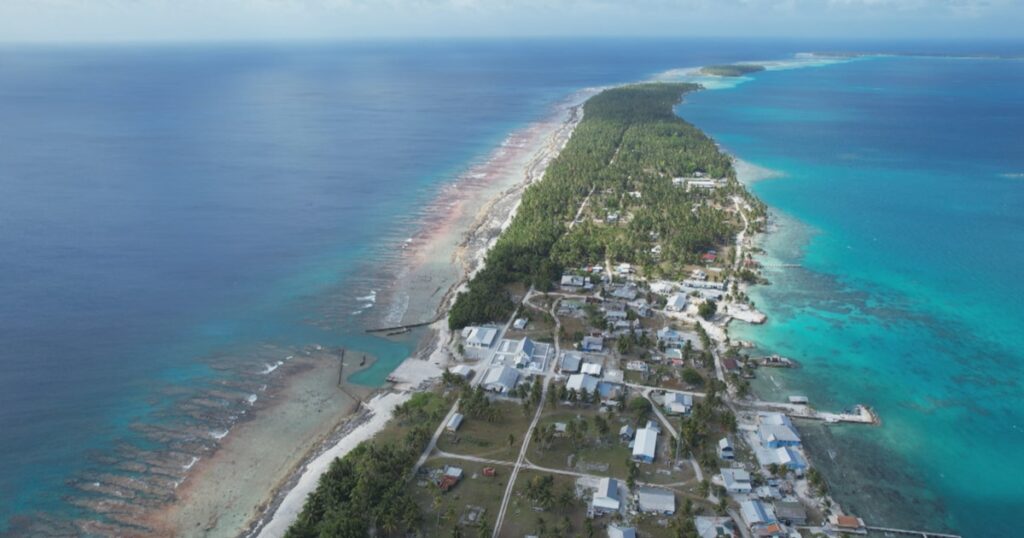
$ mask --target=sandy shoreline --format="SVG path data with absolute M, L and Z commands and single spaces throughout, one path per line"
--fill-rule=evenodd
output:
M 196 462 L 175 492 L 175 501 L 148 514 L 142 523 L 150 530 L 144 534 L 163 536 L 282 536 L 301 510 L 305 500 L 331 462 L 372 437 L 386 425 L 395 407 L 432 383 L 448 364 L 450 335 L 444 315 L 457 292 L 482 264 L 486 253 L 514 215 L 524 188 L 542 177 L 547 165 L 564 147 L 582 116 L 582 103 L 597 90 L 581 91 L 558 105 L 550 115 L 510 135 L 483 164 L 474 166 L 452 183 L 442 186 L 418 235 L 402 250 L 392 288 L 384 291 L 385 303 L 404 305 L 399 316 L 384 321 L 405 323 L 436 319 L 414 354 L 394 370 L 392 387 L 381 391 L 344 382 L 338 391 L 338 364 L 304 358 L 293 366 L 282 389 L 257 414 L 230 431 L 213 454 Z M 346 358 L 345 378 L 358 371 L 360 352 L 353 352 Z

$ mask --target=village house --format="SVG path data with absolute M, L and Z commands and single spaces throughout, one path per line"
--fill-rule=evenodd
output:
M 482 385 L 485 390 L 498 393 L 510 393 L 515 387 L 519 378 L 519 373 L 516 369 L 505 366 L 494 366 L 488 370 L 485 377 L 482 382 Z
M 619 431 L 619 435 L 620 439 L 624 442 L 628 442 L 633 440 L 635 433 L 634 429 L 631 425 L 627 424 L 621 427 Z
M 781 413 L 761 412 L 758 417 L 758 426 L 757 433 L 762 445 L 768 448 L 791 447 L 799 446 L 801 441 L 799 436 L 789 417 Z
M 636 538 L 636 530 L 632 527 L 623 527 L 616 524 L 610 524 L 607 529 L 608 538 Z
M 679 415 L 687 414 L 693 406 L 693 399 L 691 395 L 675 392 L 666 392 L 664 399 L 664 408 L 668 414 Z
M 778 501 L 774 503 L 774 507 L 776 518 L 783 523 L 792 526 L 803 526 L 807 524 L 807 512 L 804 506 L 799 501 Z
M 593 352 L 599 352 L 603 351 L 603 338 L 598 336 L 585 336 L 582 340 L 580 349 L 584 351 Z
M 470 366 L 463 364 L 459 364 L 449 369 L 450 373 L 464 379 L 468 379 L 472 377 L 474 370 Z
M 684 294 L 680 293 L 676 293 L 669 297 L 666 303 L 665 310 L 671 312 L 681 312 L 685 311 L 688 305 L 688 297 Z
M 582 290 L 588 290 L 593 288 L 590 277 L 577 275 L 566 274 L 561 277 L 560 284 L 561 289 L 565 291 L 570 291 L 574 292 Z
M 618 481 L 613 478 L 601 478 L 590 505 L 590 511 L 593 516 L 599 516 L 620 511 L 621 504 L 618 487 Z
M 765 505 L 758 500 L 744 500 L 740 502 L 740 515 L 746 525 L 751 531 L 756 533 L 757 529 L 769 526 L 778 522 L 771 507 Z
M 566 386 L 567 390 L 573 390 L 578 393 L 585 392 L 590 394 L 597 390 L 598 384 L 598 378 L 585 374 L 574 374 L 569 377 Z
M 829 516 L 828 521 L 828 526 L 840 532 L 858 534 L 867 534 L 867 529 L 863 520 L 857 517 L 848 515 L 838 515 L 834 514 Z
M 578 373 L 580 370 L 583 358 L 581 353 L 576 352 L 567 351 L 563 352 L 558 366 L 561 373 Z
M 727 492 L 735 494 L 746 494 L 752 491 L 751 474 L 743 469 L 731 468 L 724 468 L 720 470 L 722 478 L 723 484 Z
M 671 490 L 647 486 L 643 486 L 638 489 L 637 498 L 639 512 L 663 515 L 670 515 L 674 514 L 676 508 L 675 503 L 675 495 Z
M 699 538 L 733 538 L 737 535 L 735 524 L 731 518 L 723 516 L 718 516 L 714 517 L 708 516 L 696 516 L 694 521 Z
M 447 423 L 445 427 L 446 431 L 453 433 L 457 431 L 461 425 L 463 421 L 464 417 L 461 413 L 455 413 Z
M 528 321 L 526 318 L 517 318 L 513 324 L 513 328 L 517 330 L 523 330 L 526 328 Z
M 488 351 L 494 344 L 498 333 L 498 329 L 494 327 L 486 327 L 468 326 L 463 329 L 461 333 L 463 340 L 463 349 L 466 356 L 471 358 L 478 359 L 485 358 Z
M 735 459 L 735 454 L 733 446 L 728 437 L 724 437 L 718 441 L 717 451 L 719 458 L 724 460 L 731 461 Z
M 658 435 L 659 431 L 646 427 L 637 431 L 632 450 L 632 459 L 639 462 L 650 463 L 654 462 Z

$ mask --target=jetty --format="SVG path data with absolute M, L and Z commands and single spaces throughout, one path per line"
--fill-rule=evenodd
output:
M 881 423 L 880 419 L 872 409 L 865 405 L 857 404 L 852 411 L 839 413 L 820 411 L 813 408 L 806 404 L 796 403 L 773 402 L 759 401 L 736 401 L 737 405 L 754 408 L 763 411 L 781 412 L 793 418 L 823 421 L 829 423 L 851 423 L 877 425 Z
M 440 317 L 436 317 L 433 319 L 421 322 L 387 327 L 371 328 L 365 330 L 366 333 L 389 333 L 400 334 L 419 327 L 427 326 L 436 322 Z
M 871 526 L 864 527 L 869 531 L 891 534 L 914 536 L 925 538 L 962 538 L 961 535 L 914 530 Z

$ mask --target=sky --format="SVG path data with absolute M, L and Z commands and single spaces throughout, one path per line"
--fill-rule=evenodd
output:
M 639 36 L 665 37 L 912 38 L 963 39 L 989 38 L 1020 39 L 1024 34 L 1024 0 L 0 0 L 0 42 L 156 41 L 236 41 L 292 39 L 352 39 L 446 37 L 626 37 Z

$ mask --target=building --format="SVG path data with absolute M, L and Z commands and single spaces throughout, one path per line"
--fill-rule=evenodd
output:
M 614 309 L 612 310 L 607 310 L 604 316 L 606 320 L 614 322 L 617 321 L 623 321 L 627 320 L 628 315 L 625 310 L 618 310 Z
M 750 474 L 746 471 L 742 469 L 728 468 L 723 468 L 720 471 L 725 489 L 730 493 L 739 494 L 746 494 L 750 493 L 752 489 L 751 478 Z
M 734 448 L 728 437 L 723 437 L 718 443 L 717 450 L 719 459 L 721 459 L 730 461 L 735 459 L 735 453 Z
M 613 407 L 617 407 L 621 404 L 620 399 L 624 393 L 623 385 L 617 382 L 601 381 L 598 384 L 598 392 L 600 396 L 602 405 Z
M 513 328 L 517 330 L 522 330 L 526 328 L 528 321 L 526 318 L 517 318 L 513 324 Z
M 625 442 L 629 442 L 634 438 L 635 432 L 634 428 L 628 424 L 622 426 L 619 431 L 619 435 L 621 440 Z
M 774 503 L 774 509 L 776 517 L 782 523 L 792 526 L 803 526 L 807 524 L 807 512 L 803 505 L 797 501 L 778 501 Z
M 637 431 L 632 452 L 632 460 L 640 462 L 649 463 L 654 462 L 657 443 L 658 431 L 647 427 Z
M 562 275 L 560 282 L 560 286 L 563 290 L 572 291 L 578 291 L 582 289 L 590 289 L 593 287 L 590 280 L 590 277 L 575 275 Z
M 693 399 L 691 395 L 675 392 L 666 392 L 663 405 L 667 413 L 672 414 L 687 414 L 693 406 Z
M 631 360 L 626 363 L 625 369 L 630 371 L 647 372 L 649 368 L 647 363 L 639 360 Z
M 599 352 L 603 351 L 603 338 L 598 336 L 585 336 L 581 343 L 581 350 L 585 351 L 594 352 Z
M 688 298 L 685 294 L 677 293 L 668 298 L 665 308 L 666 311 L 675 312 L 681 312 L 685 311 L 688 305 Z
M 752 529 L 759 526 L 768 525 L 777 521 L 771 508 L 756 500 L 745 500 L 740 502 L 740 515 L 746 525 Z
M 626 301 L 631 301 L 635 299 L 638 293 L 637 285 L 631 284 L 625 284 L 612 290 L 609 295 L 614 298 L 628 300 Z
M 489 369 L 482 383 L 484 389 L 490 391 L 500 393 L 507 393 L 514 389 L 519 379 L 519 372 L 513 368 L 506 366 L 495 366 Z
M 471 378 L 474 372 L 472 368 L 465 364 L 461 364 L 453 367 L 449 369 L 449 372 L 454 375 L 467 379 Z
M 463 475 L 463 471 L 460 467 L 450 466 L 446 466 L 437 481 L 437 485 L 441 491 L 446 492 L 456 485 L 461 479 Z
M 608 538 L 636 538 L 636 530 L 632 527 L 621 527 L 616 524 L 612 524 L 607 527 Z
M 716 282 L 704 280 L 688 279 L 683 281 L 682 285 L 687 288 L 701 290 L 705 290 L 726 291 L 726 284 L 723 282 Z
M 464 417 L 461 413 L 455 413 L 447 423 L 445 427 L 446 430 L 453 433 L 457 431 L 461 425 L 463 421 Z
M 618 481 L 612 478 L 602 478 L 599 482 L 591 503 L 591 512 L 595 515 L 602 515 L 619 511 L 621 504 L 618 488 Z
M 575 352 L 563 352 L 559 364 L 559 371 L 563 373 L 578 373 L 580 370 L 582 362 L 582 354 Z
M 848 515 L 830 515 L 828 519 L 828 525 L 833 528 L 841 532 L 859 534 L 866 534 L 867 530 L 864 521 L 860 518 Z
M 487 351 L 494 345 L 498 333 L 498 329 L 494 327 L 482 327 L 470 326 L 464 328 L 461 333 L 463 337 L 463 348 L 466 355 L 472 358 L 483 359 Z
M 673 492 L 667 489 L 644 486 L 638 489 L 637 498 L 639 511 L 645 513 L 651 513 L 665 515 L 670 515 L 675 513 L 675 497 Z
M 727 517 L 720 517 L 698 516 L 694 518 L 694 521 L 699 538 L 733 538 L 737 535 L 735 524 L 731 518 Z
M 801 441 L 799 436 L 789 417 L 781 413 L 775 413 L 763 412 L 759 414 L 758 437 L 763 446 L 770 448 L 789 447 L 799 446 Z
M 578 393 L 585 392 L 589 394 L 593 393 L 598 387 L 599 382 L 597 378 L 586 374 L 574 374 L 568 377 L 566 384 L 567 390 L 573 390 Z
M 602 365 L 597 363 L 585 362 L 581 366 L 581 373 L 593 376 L 600 376 L 602 372 Z

